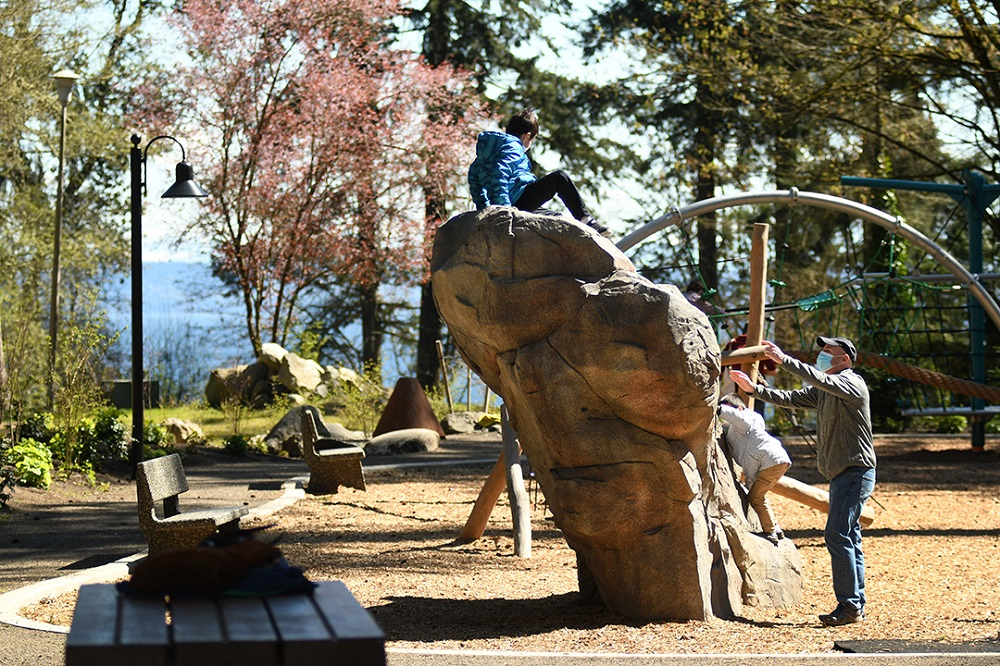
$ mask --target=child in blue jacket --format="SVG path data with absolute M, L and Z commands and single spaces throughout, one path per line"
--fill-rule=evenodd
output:
M 609 235 L 609 230 L 595 220 L 586 208 L 574 183 L 565 171 L 559 170 L 537 179 L 531 172 L 531 163 L 526 153 L 539 130 L 537 116 L 531 108 L 527 108 L 511 117 L 504 133 L 497 131 L 488 131 L 480 134 L 477 141 L 476 158 L 470 167 L 468 177 L 472 197 L 479 211 L 490 205 L 514 206 L 522 210 L 534 211 L 558 195 L 575 219 L 591 227 L 604 236 Z

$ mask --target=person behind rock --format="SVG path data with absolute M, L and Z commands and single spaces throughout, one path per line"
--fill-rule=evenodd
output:
M 609 230 L 595 220 L 583 203 L 575 184 L 565 171 L 557 170 L 537 179 L 531 172 L 531 163 L 526 152 L 539 131 L 538 119 L 534 111 L 529 107 L 514 115 L 507 124 L 506 132 L 492 131 L 483 132 L 478 136 L 475 159 L 469 169 L 468 178 L 471 194 L 478 211 L 492 205 L 513 206 L 526 211 L 535 211 L 556 196 L 560 198 L 575 219 L 594 229 L 603 236 L 609 236 Z
M 743 468 L 749 492 L 748 496 L 749 502 L 759 517 L 765 538 L 775 544 L 784 536 L 767 499 L 767 494 L 791 466 L 791 459 L 781 443 L 766 431 L 763 417 L 755 411 L 748 409 L 740 397 L 733 392 L 720 398 L 718 417 L 726 427 L 726 442 L 733 458 Z
M 862 508 L 874 490 L 876 461 L 871 423 L 869 390 L 864 379 L 851 368 L 858 357 L 854 344 L 846 338 L 819 336 L 815 343 L 822 348 L 814 367 L 787 355 L 772 341 L 764 341 L 768 358 L 807 383 L 806 387 L 791 391 L 777 390 L 753 384 L 747 375 L 737 370 L 730 371 L 730 376 L 739 387 L 755 398 L 792 408 L 817 410 L 817 468 L 829 481 L 829 511 L 824 536 L 831 559 L 833 587 L 839 605 L 831 612 L 818 617 L 826 627 L 861 622 L 865 616 L 865 568 L 860 520 Z

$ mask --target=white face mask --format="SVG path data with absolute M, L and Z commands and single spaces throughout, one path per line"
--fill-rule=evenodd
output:
M 818 355 L 814 366 L 821 372 L 827 372 L 832 366 L 833 355 L 825 351 L 821 351 Z

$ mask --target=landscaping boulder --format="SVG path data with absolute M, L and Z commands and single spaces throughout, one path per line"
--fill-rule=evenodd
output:
M 454 217 L 437 230 L 431 266 L 434 298 L 458 350 L 469 365 L 503 401 L 559 528 L 577 555 L 581 592 L 601 598 L 613 611 L 641 621 L 704 619 L 735 616 L 744 605 L 788 606 L 800 601 L 802 592 L 801 564 L 791 541 L 775 547 L 753 533 L 717 438 L 720 433 L 715 417 L 721 354 L 707 316 L 692 305 L 674 285 L 656 285 L 638 274 L 629 259 L 608 240 L 566 217 L 533 215 L 507 207 L 492 207 Z
M 348 368 L 331 366 L 326 366 L 323 371 L 322 381 L 329 386 L 336 386 L 342 384 L 349 384 L 358 385 L 360 378 L 357 372 Z
M 228 368 L 221 368 L 211 371 L 205 390 L 206 403 L 210 406 L 218 409 L 227 400 L 239 400 L 249 405 L 252 401 L 253 389 L 259 382 L 268 378 L 270 373 L 266 365 L 262 363 L 247 364 Z
M 274 343 L 264 343 L 261 349 L 261 353 L 258 357 L 258 362 L 262 363 L 268 367 L 271 371 L 276 373 L 280 370 L 283 358 L 289 353 L 281 345 Z
M 409 428 L 391 431 L 372 438 L 367 444 L 363 445 L 366 456 L 386 456 L 437 451 L 441 437 L 436 430 L 424 428 Z
M 165 428 L 170 435 L 175 446 L 186 446 L 204 442 L 205 438 L 204 434 L 200 426 L 196 423 L 172 417 L 164 420 L 161 425 Z
M 447 414 L 441 421 L 442 428 L 445 435 L 462 434 L 470 434 L 477 430 L 479 422 L 486 414 L 486 412 L 455 412 Z
M 328 425 L 324 422 L 318 410 L 310 405 L 302 405 L 291 409 L 279 421 L 264 438 L 264 443 L 270 453 L 277 454 L 283 452 L 292 457 L 303 457 L 301 424 L 303 412 L 307 410 L 313 413 L 319 437 L 333 439 L 340 442 L 361 446 L 368 440 L 363 432 L 351 431 L 336 423 Z
M 319 364 L 310 359 L 305 359 L 293 353 L 287 353 L 282 359 L 277 376 L 278 380 L 289 392 L 302 394 L 315 392 L 317 387 L 321 384 L 323 369 Z

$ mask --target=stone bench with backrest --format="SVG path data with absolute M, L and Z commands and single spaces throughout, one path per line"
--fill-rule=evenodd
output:
M 149 545 L 149 555 L 169 550 L 195 547 L 203 540 L 218 531 L 225 532 L 234 531 L 239 528 L 240 518 L 248 513 L 248 508 L 244 506 L 205 509 L 181 513 L 179 506 L 179 496 L 189 489 L 179 454 L 172 454 L 167 456 L 140 462 L 137 468 L 138 519 L 141 530 Z M 158 503 L 162 503 L 159 508 L 162 515 L 158 515 Z
M 303 454 L 310 471 L 309 481 L 306 490 L 311 494 L 328 494 L 337 493 L 340 486 L 351 487 L 360 490 L 366 489 L 361 460 L 365 457 L 364 449 L 355 445 L 319 435 L 315 416 L 310 410 L 302 412 L 302 440 Z

